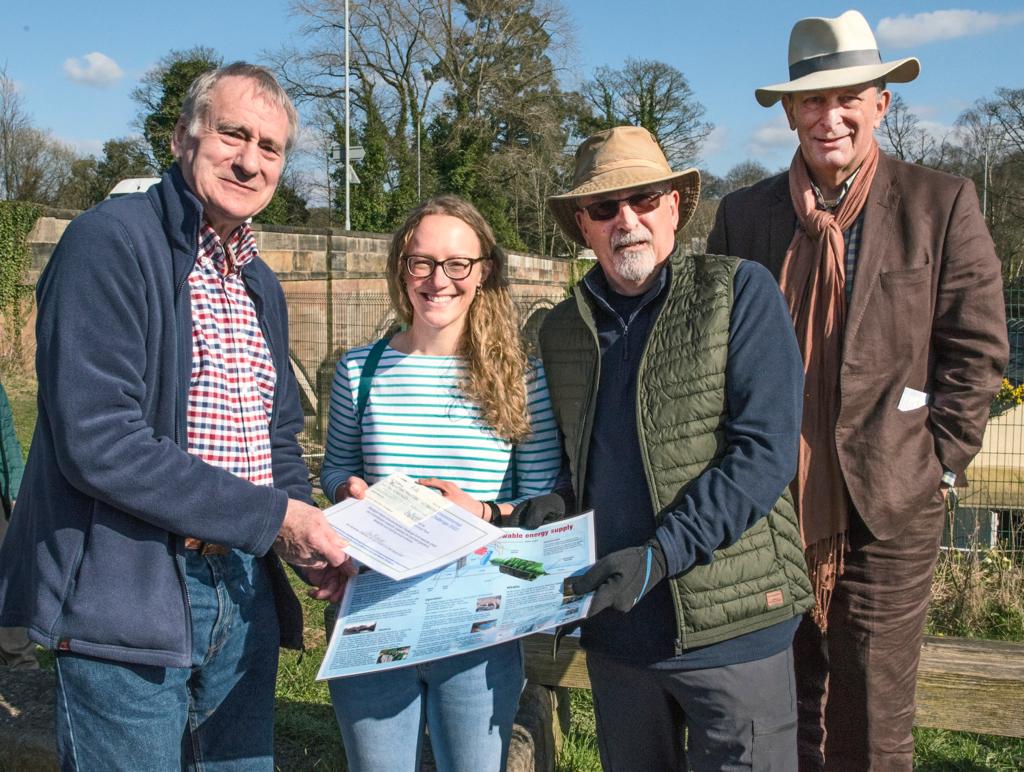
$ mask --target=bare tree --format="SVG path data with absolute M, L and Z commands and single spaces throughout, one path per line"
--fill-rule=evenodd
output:
M 1004 280 L 1011 284 L 1024 281 L 1024 89 L 998 88 L 994 97 L 978 100 L 972 108 L 964 112 L 957 121 L 958 152 L 961 172 L 973 178 L 979 190 L 983 211 L 1003 266 Z
M 1011 144 L 1018 153 L 1024 154 L 1024 88 L 1019 89 L 997 88 L 995 98 L 983 102 L 986 111 L 997 121 L 1004 131 L 1005 141 Z
M 10 200 L 16 198 L 19 187 L 20 171 L 18 160 L 20 136 L 31 127 L 30 118 L 24 107 L 23 101 L 13 80 L 8 77 L 6 62 L 0 68 L 0 199 Z
M 956 124 L 956 135 L 962 155 L 975 166 L 980 166 L 981 176 L 980 194 L 983 214 L 988 220 L 988 195 L 993 167 L 1004 159 L 1012 147 L 1000 122 L 988 102 L 981 100 L 974 107 L 963 112 L 958 118 Z M 963 169 L 965 173 L 970 174 L 972 169 Z
M 934 166 L 942 166 L 946 141 L 939 141 L 921 124 L 919 118 L 908 107 L 900 94 L 895 93 L 881 125 L 882 145 L 885 150 L 899 159 L 913 163 Z
M 366 91 L 358 83 L 364 79 L 374 82 L 378 105 L 394 137 L 409 138 L 416 130 L 428 105 L 433 82 L 428 72 L 436 62 L 427 39 L 438 34 L 435 3 L 430 0 L 351 0 L 350 5 L 350 65 L 353 81 L 349 93 L 357 110 L 362 110 L 360 95 Z M 302 46 L 290 46 L 266 54 L 294 98 L 301 102 L 315 101 L 341 116 L 343 112 L 344 76 L 344 0 L 293 0 L 290 11 L 302 20 L 299 32 Z
M 596 129 L 626 124 L 644 127 L 655 136 L 674 168 L 694 165 L 699 161 L 702 144 L 713 129 L 713 124 L 704 120 L 705 108 L 695 97 L 687 79 L 681 71 L 663 62 L 643 59 L 628 59 L 622 68 L 601 67 L 596 70 L 594 78 L 583 85 L 582 94 L 594 111 Z
M 747 160 L 734 165 L 727 173 L 722 182 L 722 195 L 754 184 L 768 177 L 772 174 L 763 164 L 753 160 Z
M 60 191 L 72 175 L 72 166 L 78 155 L 67 145 L 56 140 L 47 132 L 34 127 L 14 82 L 7 74 L 6 64 L 0 67 L 0 199 L 33 201 L 37 203 L 52 204 L 57 200 Z
M 540 249 L 547 245 L 548 220 L 542 197 L 549 188 L 540 178 L 557 173 L 566 146 L 565 101 L 557 85 L 556 69 L 572 47 L 564 9 L 554 0 L 350 0 L 353 135 L 367 147 L 366 169 L 376 174 L 374 196 L 384 187 L 389 220 L 403 214 L 419 196 L 432 193 L 434 183 L 472 199 L 491 220 L 500 238 Z M 293 0 L 292 11 L 302 19 L 301 43 L 268 55 L 292 94 L 300 101 L 316 103 L 333 142 L 342 119 L 344 20 L 342 0 Z M 380 129 L 386 133 L 386 164 L 378 163 Z M 370 183 L 365 186 L 353 195 L 370 194 Z M 379 213 L 383 204 L 378 200 L 370 208 Z M 373 137 L 364 136 L 372 123 Z
M 54 204 L 59 197 L 60 192 L 72 177 L 72 167 L 78 156 L 71 147 L 53 138 L 49 133 L 33 127 L 20 129 L 15 135 L 9 158 L 9 165 L 12 173 L 8 181 L 7 198 L 11 200 L 31 201 L 43 204 Z
M 359 130 L 372 112 L 387 130 L 385 167 L 387 180 L 363 180 L 367 187 L 384 184 L 392 193 L 394 211 L 408 209 L 421 191 L 422 168 L 418 151 L 424 145 L 425 115 L 434 84 L 431 71 L 435 61 L 426 40 L 438 34 L 434 0 L 350 0 L 351 102 L 350 134 L 353 145 L 360 143 Z M 326 156 L 326 149 L 344 136 L 344 0 L 292 0 L 291 11 L 301 21 L 298 43 L 264 55 L 277 71 L 282 82 L 298 103 L 312 106 L 312 134 L 318 135 L 317 167 Z M 353 195 L 358 197 L 363 189 L 354 189 Z

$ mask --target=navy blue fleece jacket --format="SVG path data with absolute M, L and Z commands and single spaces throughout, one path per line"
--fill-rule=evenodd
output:
M 202 208 L 175 166 L 148 192 L 104 202 L 71 222 L 37 284 L 37 327 L 38 419 L 18 500 L 0 556 L 0 626 L 26 626 L 30 637 L 43 645 L 124 662 L 177 667 L 189 667 L 192 635 L 183 575 L 183 536 L 192 536 L 263 556 L 273 579 L 283 645 L 301 645 L 301 613 L 271 547 L 282 524 L 289 497 L 310 501 L 310 488 L 295 433 L 302 427 L 302 412 L 288 358 L 287 315 L 283 292 L 271 270 L 257 258 L 241 273 L 254 304 L 278 374 L 271 428 L 274 487 L 256 486 L 187 453 L 186 411 L 191 367 L 191 304 L 186 280 L 196 258 Z

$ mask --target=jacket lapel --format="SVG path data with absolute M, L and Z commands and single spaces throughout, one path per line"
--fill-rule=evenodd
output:
M 779 280 L 786 252 L 793 238 L 797 224 L 789 193 L 789 174 L 780 174 L 769 195 L 768 240 L 768 258 L 766 265 L 775 277 Z
M 895 229 L 894 220 L 899 204 L 899 193 L 895 181 L 893 169 L 886 155 L 881 152 L 875 177 L 864 206 L 864 216 L 860 242 L 857 254 L 852 296 L 848 310 L 845 338 L 851 340 L 859 327 L 871 295 L 875 290 L 879 275 L 885 268 L 887 255 L 892 254 Z

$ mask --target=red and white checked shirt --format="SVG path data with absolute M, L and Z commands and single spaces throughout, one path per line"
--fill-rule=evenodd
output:
M 192 309 L 192 366 L 187 415 L 189 452 L 214 465 L 259 485 L 273 485 L 270 428 L 276 382 L 276 371 L 253 304 L 238 270 L 257 256 L 254 235 L 246 223 L 233 232 L 225 248 L 215 231 L 205 222 L 200 230 L 198 258 L 188 278 Z

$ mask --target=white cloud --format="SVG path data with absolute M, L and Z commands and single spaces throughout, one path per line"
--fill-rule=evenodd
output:
M 72 147 L 79 156 L 93 156 L 97 158 L 102 158 L 104 141 L 99 139 L 79 138 L 68 139 L 63 137 L 59 140 Z
M 937 142 L 941 142 L 943 138 L 948 137 L 953 131 L 955 127 L 949 125 L 938 121 L 929 120 L 921 118 L 917 126 L 934 138 Z
M 85 55 L 80 59 L 73 57 L 66 59 L 64 65 L 64 70 L 73 81 L 93 86 L 104 87 L 120 79 L 124 73 L 116 62 L 108 56 L 99 52 L 93 52 Z
M 705 139 L 701 152 L 704 157 L 708 157 L 716 155 L 728 147 L 729 141 L 729 131 L 726 127 L 720 126 L 716 126 Z
M 1024 22 L 1024 12 L 1007 13 L 1003 14 L 969 10 L 951 9 L 909 15 L 903 14 L 896 17 L 885 17 L 879 21 L 876 31 L 879 44 L 883 47 L 905 48 L 935 41 L 986 34 L 996 29 Z
M 748 152 L 753 159 L 760 160 L 771 168 L 773 165 L 763 160 L 767 155 L 773 157 L 787 153 L 792 154 L 798 144 L 795 132 L 790 129 L 784 113 L 780 109 L 771 121 L 763 124 L 754 129 L 748 142 Z

